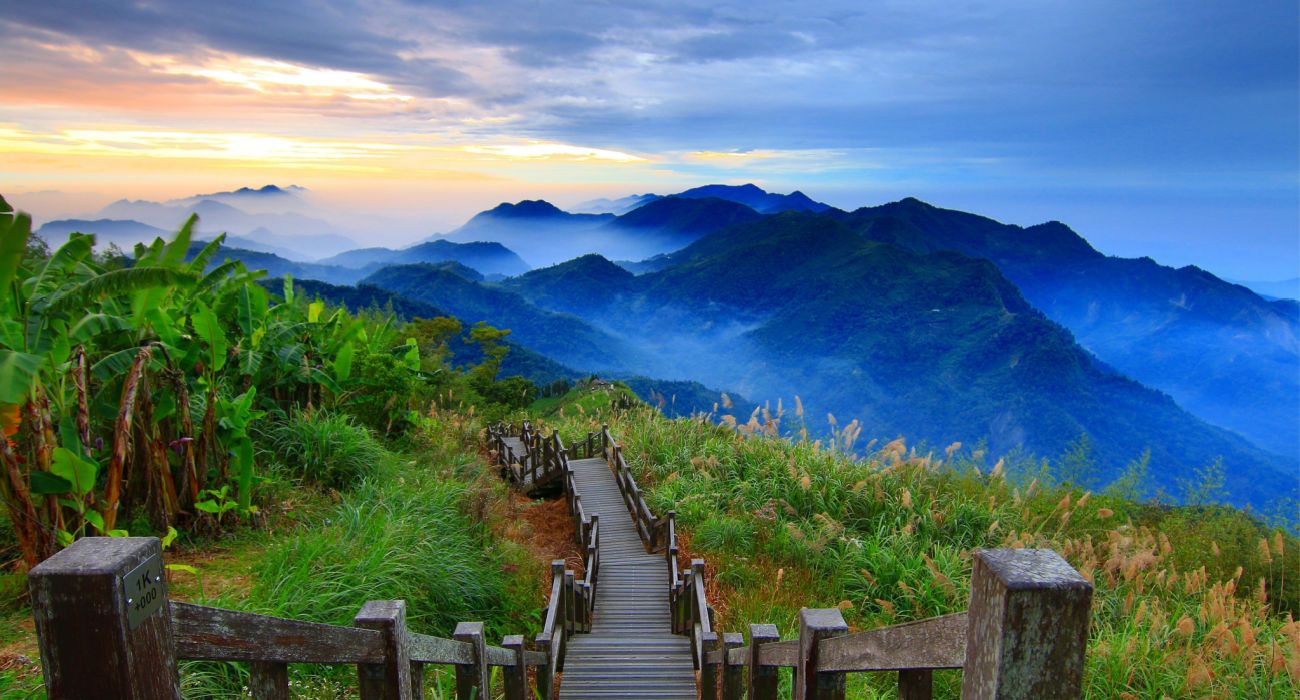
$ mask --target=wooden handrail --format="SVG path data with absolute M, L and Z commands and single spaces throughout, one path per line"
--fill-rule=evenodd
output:
M 248 661 L 251 675 L 249 685 L 255 698 L 289 697 L 289 663 L 345 664 L 359 666 L 360 697 L 408 700 L 422 695 L 424 666 L 431 664 L 455 666 L 458 699 L 487 697 L 491 666 L 505 668 L 507 700 L 529 698 L 527 666 L 551 668 L 548 655 L 524 649 L 519 635 L 507 636 L 500 646 L 487 645 L 480 622 L 458 623 L 453 640 L 408 631 L 404 600 L 368 601 L 358 612 L 351 628 L 172 601 L 168 597 L 161 543 L 157 538 L 87 538 L 79 540 L 34 568 L 29 576 L 47 694 L 52 700 L 91 697 L 180 697 L 177 660 Z M 86 629 L 99 630 L 102 634 L 86 635 Z

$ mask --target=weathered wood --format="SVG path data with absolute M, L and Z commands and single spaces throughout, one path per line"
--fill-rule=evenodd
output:
M 762 664 L 762 656 L 765 646 L 779 642 L 779 633 L 775 625 L 767 624 L 750 624 L 750 652 L 748 671 L 748 700 L 776 700 L 779 686 L 779 679 L 777 667 Z
M 385 659 L 380 663 L 358 665 L 359 690 L 362 700 L 410 700 L 412 696 L 411 667 L 407 641 L 405 601 L 400 600 L 367 601 L 352 621 L 355 627 L 373 630 L 382 634 Z
M 716 662 L 710 664 L 707 657 L 710 652 L 720 651 L 720 642 L 716 634 L 712 632 L 708 632 L 702 635 L 701 643 L 702 659 L 700 671 L 700 678 L 701 698 L 708 700 L 716 700 L 719 696 L 721 663 Z
M 484 700 L 491 696 L 490 667 L 487 661 L 487 654 L 483 622 L 462 622 L 457 624 L 453 635 L 453 639 L 470 644 L 474 651 L 474 663 L 456 665 L 456 676 L 457 698 L 461 700 Z
M 745 689 L 744 665 L 730 663 L 730 652 L 741 648 L 744 642 L 743 635 L 735 632 L 728 632 L 723 635 L 722 653 L 720 661 L 721 669 L 721 692 L 719 696 L 722 700 L 743 700 Z
M 47 695 L 52 700 L 91 698 L 155 699 L 180 697 L 172 623 L 162 566 L 161 547 L 158 538 L 91 538 L 81 539 L 30 570 L 29 585 Z M 152 613 L 132 626 L 128 610 L 142 601 L 133 599 L 141 576 L 153 579 L 150 590 L 161 599 Z M 158 570 L 141 571 L 141 565 L 156 560 Z
M 819 646 L 823 640 L 845 634 L 848 629 L 839 608 L 819 609 L 802 608 L 800 612 L 799 658 L 796 671 L 793 696 L 794 700 L 844 700 L 846 687 L 844 674 L 840 672 L 821 672 L 817 671 L 820 654 Z
M 1081 697 L 1084 662 L 1093 586 L 1053 550 L 979 550 L 975 554 L 969 612 L 970 616 L 961 697 L 973 700 L 1063 700 Z
M 473 663 L 473 649 L 469 644 L 454 640 L 408 632 L 407 643 L 408 653 L 412 663 L 454 665 Z
M 933 671 L 929 669 L 911 669 L 898 671 L 898 700 L 933 700 Z
M 964 663 L 969 614 L 963 612 L 826 639 L 819 645 L 818 671 L 850 671 L 848 672 L 918 669 L 942 669 L 961 668 Z
M 527 700 L 528 691 L 527 684 L 527 665 L 525 657 L 524 640 L 523 635 L 509 635 L 503 638 L 501 645 L 505 650 L 514 656 L 514 665 L 505 669 L 503 673 L 504 683 L 504 700 Z
M 278 662 L 250 662 L 249 692 L 255 700 L 286 700 L 290 697 L 289 690 L 288 667 L 286 663 Z
M 180 659 L 226 661 L 263 661 L 293 663 L 338 663 L 345 664 L 382 663 L 384 658 L 383 635 L 370 629 L 351 628 L 285 619 L 250 613 L 175 602 L 171 602 L 171 614 L 174 628 L 176 657 Z

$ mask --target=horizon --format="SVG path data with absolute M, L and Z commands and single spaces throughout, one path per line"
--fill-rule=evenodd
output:
M 1225 278 L 1260 281 L 1294 278 L 1300 268 L 1300 225 L 1297 7 L 1280 1 L 1244 14 L 1231 4 L 1053 7 L 1030 4 L 984 9 L 851 4 L 797 13 L 782 6 L 605 7 L 575 16 L 525 3 L 500 2 L 453 9 L 393 5 L 380 14 L 292 3 L 258 10 L 264 21 L 248 25 L 249 7 L 87 5 L 77 13 L 15 3 L 0 21 L 0 82 L 7 100 L 0 108 L 0 193 L 41 220 L 82 217 L 119 198 L 164 200 L 267 184 L 298 184 L 312 191 L 320 217 L 336 223 L 361 246 L 403 244 L 453 229 L 475 213 L 506 202 L 543 198 L 565 209 L 587 199 L 751 182 L 773 192 L 799 191 L 848 211 L 909 197 L 1023 226 L 1058 219 L 1107 255 L 1150 258 L 1175 267 L 1193 264 Z M 500 16 L 516 17 L 517 27 L 499 27 Z

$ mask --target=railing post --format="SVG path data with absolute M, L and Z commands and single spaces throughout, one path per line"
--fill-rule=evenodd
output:
M 720 668 L 725 668 L 725 650 L 720 643 L 717 634 L 710 632 L 702 638 L 701 661 L 700 677 L 701 681 L 701 699 L 706 700 L 717 700 L 719 696 L 719 678 Z M 709 661 L 708 656 L 711 652 L 722 649 L 723 658 L 721 664 L 714 664 Z
M 744 640 L 742 633 L 732 632 L 723 634 L 722 669 L 722 683 L 721 696 L 722 700 L 743 700 L 745 691 L 744 674 L 744 666 L 739 664 L 731 664 L 729 660 L 731 651 L 743 646 Z
M 249 692 L 255 700 L 289 700 L 289 690 L 288 667 L 287 663 L 279 662 L 260 662 L 254 661 L 249 664 L 250 669 Z
M 358 668 L 360 697 L 364 700 L 410 700 L 412 696 L 412 677 L 407 640 L 405 600 L 382 600 L 366 602 L 353 620 L 353 626 L 375 630 L 382 634 L 385 651 L 385 659 L 383 664 L 360 664 Z
M 565 603 L 564 607 L 566 612 L 564 619 L 564 627 L 567 639 L 577 629 L 576 612 L 577 609 L 576 602 L 575 572 L 567 569 L 564 573 L 563 583 L 561 588 Z
M 962 697 L 977 700 L 1067 700 L 1081 697 L 1084 665 L 1093 586 L 1053 550 L 1038 549 L 977 550 L 974 559 L 965 663 L 963 668 Z
M 603 456 L 608 449 L 608 424 L 602 424 L 601 438 L 602 454 Z
M 761 664 L 761 647 L 765 644 L 779 642 L 780 636 L 775 624 L 750 624 L 750 653 L 748 663 L 748 700 L 777 700 L 779 684 L 778 667 L 772 666 L 766 667 Z
M 456 666 L 456 684 L 458 700 L 485 700 L 490 697 L 490 668 L 487 660 L 486 645 L 484 634 L 484 624 L 480 622 L 462 622 L 457 624 L 453 634 L 453 639 L 470 644 L 473 650 L 473 664 Z
M 821 640 L 845 634 L 849 630 L 839 608 L 819 609 L 802 608 L 800 612 L 800 626 L 798 660 L 794 682 L 793 700 L 843 700 L 845 696 L 845 676 L 843 672 L 836 673 L 820 672 L 816 670 L 819 656 L 818 647 Z
M 80 539 L 29 571 L 29 588 L 42 662 L 46 693 L 51 700 L 99 697 L 133 699 L 180 698 L 171 619 L 159 539 L 155 538 L 122 538 L 93 537 Z
M 505 700 L 527 700 L 527 668 L 524 651 L 524 639 L 522 635 L 508 635 L 503 638 L 501 646 L 514 654 L 515 662 L 514 666 L 503 669 Z

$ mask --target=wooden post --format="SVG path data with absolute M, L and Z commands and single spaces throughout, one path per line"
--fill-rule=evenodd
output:
M 723 635 L 722 680 L 721 700 L 743 700 L 745 691 L 744 676 L 744 665 L 734 664 L 729 663 L 730 652 L 743 646 L 744 640 L 742 633 L 728 632 Z
M 602 452 L 602 456 L 604 456 L 608 449 L 608 424 L 602 424 L 601 440 Z
M 491 697 L 490 674 L 490 667 L 487 660 L 486 643 L 484 635 L 484 624 L 480 622 L 462 622 L 457 624 L 453 634 L 453 639 L 470 644 L 473 650 L 473 664 L 456 666 L 456 683 L 458 700 L 485 700 Z
M 802 608 L 800 612 L 800 626 L 798 660 L 794 683 L 793 700 L 844 700 L 846 686 L 844 673 L 817 672 L 818 646 L 821 640 L 845 634 L 849 630 L 839 608 L 821 609 Z
M 750 654 L 748 662 L 748 700 L 775 700 L 778 696 L 779 677 L 777 667 L 764 667 L 761 663 L 760 651 L 763 644 L 779 642 L 780 636 L 775 624 L 750 624 Z
M 159 539 L 91 537 L 77 541 L 30 570 L 29 589 L 41 656 L 46 692 L 51 700 L 86 698 L 120 698 L 130 700 L 180 698 L 172 625 Z
M 933 700 L 933 671 L 929 669 L 907 669 L 898 671 L 898 700 Z
M 250 672 L 249 689 L 251 696 L 257 700 L 289 700 L 289 691 L 288 668 L 287 663 L 277 662 L 249 662 Z
M 382 634 L 385 651 L 385 659 L 383 664 L 359 664 L 358 669 L 360 697 L 364 700 L 410 700 L 412 696 L 411 665 L 407 643 L 405 600 L 382 600 L 366 602 L 353 620 L 353 626 L 375 630 Z
M 1093 586 L 1053 550 L 1006 549 L 975 552 L 969 610 L 969 622 L 961 697 L 976 700 L 1067 700 L 1081 697 L 1086 644 Z
M 725 656 L 720 665 L 709 663 L 708 654 L 722 648 L 724 656 L 725 650 L 720 643 L 717 634 L 709 631 L 701 637 L 701 663 L 700 676 L 701 698 L 705 700 L 717 700 L 719 696 L 719 678 L 720 668 L 725 666 Z
M 573 634 L 577 627 L 576 623 L 577 613 L 575 582 L 575 572 L 571 570 L 565 570 L 564 575 L 563 582 L 561 590 L 564 597 L 564 608 L 566 613 L 564 617 L 564 629 L 566 634 L 566 638 Z
M 508 651 L 514 652 L 515 665 L 503 669 L 505 700 L 527 700 L 527 668 L 524 650 L 524 639 L 522 635 L 508 635 L 503 638 L 501 646 Z

